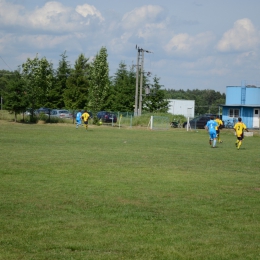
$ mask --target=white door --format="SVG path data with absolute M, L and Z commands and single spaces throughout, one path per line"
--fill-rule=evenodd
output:
M 259 118 L 260 110 L 260 109 L 256 108 L 254 109 L 253 120 L 253 128 L 259 128 L 259 124 L 260 116 Z

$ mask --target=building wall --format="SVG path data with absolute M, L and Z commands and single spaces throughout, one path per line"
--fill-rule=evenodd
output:
M 174 115 L 184 115 L 185 117 L 189 117 L 193 118 L 194 117 L 195 109 L 195 100 L 184 100 L 174 99 L 170 99 L 169 102 L 169 106 L 168 113 L 170 113 Z
M 248 86 L 227 86 L 226 89 L 226 104 L 227 105 L 223 106 L 222 113 L 222 119 L 225 121 L 229 120 L 233 122 L 234 118 L 237 122 L 237 118 L 229 117 L 229 110 L 232 109 L 238 109 L 239 111 L 239 117 L 241 117 L 243 122 L 247 125 L 248 128 L 253 128 L 254 113 L 254 109 L 256 108 L 260 108 L 260 88 L 252 85 Z
M 226 105 L 240 104 L 247 105 L 255 105 L 260 104 L 260 88 L 258 87 L 245 87 L 245 91 L 243 95 L 242 87 L 240 86 L 227 86 L 226 89 Z M 243 104 L 242 102 L 242 98 L 243 99 L 245 100 Z
M 229 117 L 229 109 L 238 109 L 239 111 L 239 117 L 241 117 L 243 122 L 245 123 L 248 128 L 252 128 L 253 126 L 253 114 L 254 108 L 248 107 L 242 107 L 238 106 L 234 107 L 225 106 L 222 110 L 222 119 L 224 122 L 228 120 L 232 122 L 233 122 L 234 117 Z M 235 118 L 236 123 L 237 122 L 237 118 Z
M 260 104 L 260 88 L 246 87 L 246 100 L 245 104 L 247 105 L 251 105 Z
M 226 105 L 239 104 L 241 104 L 241 86 L 227 86 L 226 89 Z

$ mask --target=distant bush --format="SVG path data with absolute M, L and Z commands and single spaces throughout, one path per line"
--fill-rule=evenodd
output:
M 41 113 L 38 115 L 38 120 L 41 120 L 46 122 L 49 118 L 50 117 L 45 114 Z

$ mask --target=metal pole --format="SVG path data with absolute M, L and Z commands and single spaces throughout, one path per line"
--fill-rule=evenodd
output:
M 141 116 L 142 112 L 142 92 L 143 76 L 143 72 L 144 56 L 144 51 L 145 50 L 141 49 L 142 53 L 141 69 L 140 84 L 139 100 L 139 116 Z
M 135 97 L 135 101 L 134 116 L 137 116 L 138 114 L 138 90 L 139 80 L 138 82 L 139 76 L 139 47 L 137 50 L 137 58 L 136 73 L 136 86 Z

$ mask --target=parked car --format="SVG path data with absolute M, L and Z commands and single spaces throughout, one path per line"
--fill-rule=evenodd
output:
M 205 126 L 210 119 L 211 115 L 212 116 L 216 117 L 216 115 L 212 114 L 206 114 L 204 115 L 203 115 L 196 117 L 189 121 L 190 125 L 191 128 L 196 129 L 204 129 Z M 183 125 L 184 128 L 188 127 L 187 126 L 187 122 L 184 122 Z M 220 118 L 221 120 L 221 115 Z
M 50 114 L 52 110 L 53 109 L 42 107 L 38 109 L 34 112 L 38 115 L 41 114 L 51 115 Z
M 51 117 L 65 118 L 69 119 L 72 118 L 73 115 L 67 110 L 62 109 L 58 110 L 60 109 L 53 109 L 50 114 Z
M 97 113 L 97 115 L 98 119 L 102 121 L 104 123 L 115 123 L 117 122 L 117 118 L 115 114 L 111 112 L 103 111 L 101 111 Z
M 36 112 L 31 109 L 33 108 L 27 108 L 25 112 L 24 111 L 24 115 L 29 116 L 32 114 L 32 111 L 34 115 L 35 113 Z

